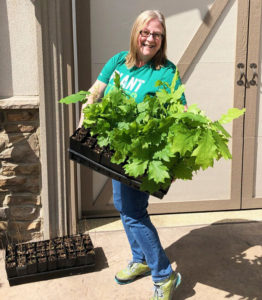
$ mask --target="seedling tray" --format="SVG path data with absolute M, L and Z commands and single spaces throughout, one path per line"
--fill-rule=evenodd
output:
M 88 130 L 81 129 L 81 133 L 78 129 L 70 138 L 70 142 L 69 155 L 70 159 L 75 161 L 92 169 L 102 174 L 111 178 L 119 181 L 135 189 L 140 190 L 141 181 L 137 178 L 131 177 L 126 174 L 122 166 L 117 164 L 112 163 L 110 160 L 112 153 L 109 149 L 100 147 L 96 144 L 95 137 L 91 137 Z M 161 189 L 151 194 L 154 196 L 161 199 L 165 196 L 168 190 L 163 190 Z M 91 142 L 90 139 L 94 139 Z
M 14 285 L 29 282 L 43 280 L 87 272 L 94 268 L 95 264 L 95 253 L 93 245 L 89 235 L 87 234 L 78 234 L 80 235 L 75 235 L 53 238 L 55 239 L 34 242 L 14 244 L 8 244 L 6 247 L 5 263 L 8 280 L 10 285 Z

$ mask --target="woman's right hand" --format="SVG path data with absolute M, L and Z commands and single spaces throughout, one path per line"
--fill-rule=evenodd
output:
M 104 91 L 107 85 L 107 84 L 98 80 L 96 80 L 96 81 L 89 90 L 90 94 L 87 97 L 87 101 L 86 103 L 82 105 L 80 119 L 78 124 L 77 129 L 82 127 L 84 119 L 84 115 L 83 111 L 86 106 L 87 108 L 87 105 L 92 104 L 97 100 L 103 97 Z
M 77 128 L 78 129 L 82 127 L 84 119 L 84 111 L 83 113 L 84 108 L 88 105 L 87 102 L 86 103 L 82 105 L 81 110 L 80 118 Z
M 84 119 L 84 109 L 90 104 L 94 103 L 97 99 L 96 99 L 94 94 L 92 94 L 91 89 L 93 88 L 91 87 L 89 91 L 90 93 L 90 94 L 86 96 L 87 102 L 82 105 L 81 109 L 80 118 L 77 128 L 78 129 L 82 127 Z

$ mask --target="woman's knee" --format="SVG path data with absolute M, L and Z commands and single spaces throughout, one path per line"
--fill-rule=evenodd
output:
M 143 224 L 147 223 L 147 221 L 149 217 L 147 210 L 146 209 L 144 210 L 133 211 L 125 212 L 121 212 L 121 216 L 125 223 L 126 224 L 130 226 L 137 224 Z
M 134 189 L 129 187 L 126 185 L 115 180 L 112 180 L 113 190 L 113 200 L 115 208 L 120 212 L 122 212 L 126 214 L 132 214 L 135 216 L 141 212 L 146 211 L 146 209 L 148 205 L 148 201 L 149 195 L 143 192 Z

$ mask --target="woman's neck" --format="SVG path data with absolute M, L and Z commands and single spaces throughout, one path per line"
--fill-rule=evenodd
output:
M 137 67 L 139 68 L 144 66 L 146 63 L 145 61 L 139 60 L 141 61 L 137 61 L 136 66 Z
M 139 55 L 137 55 L 136 63 L 136 67 L 140 68 L 141 67 L 142 67 L 148 63 L 150 59 L 149 59 L 146 57 L 139 57 Z

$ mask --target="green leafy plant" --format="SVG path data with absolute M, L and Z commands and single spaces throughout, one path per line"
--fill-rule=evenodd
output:
M 84 110 L 85 119 L 83 125 L 91 130 L 91 134 L 97 136 L 98 143 L 101 147 L 107 146 L 115 152 L 110 161 L 118 164 L 123 163 L 126 174 L 130 176 L 137 177 L 142 180 L 141 189 L 152 193 L 160 189 L 167 189 L 173 179 L 191 180 L 194 174 L 200 169 L 204 170 L 213 166 L 215 160 L 233 158 L 228 148 L 228 143 L 231 136 L 225 129 L 223 125 L 239 117 L 244 114 L 245 109 L 232 108 L 217 121 L 210 120 L 196 104 L 190 105 L 186 112 L 180 98 L 185 90 L 183 84 L 175 90 L 175 84 L 179 75 L 176 71 L 171 85 L 161 81 L 155 82 L 159 89 L 155 96 L 146 96 L 143 102 L 137 104 L 134 99 L 126 94 L 121 87 L 119 75 L 115 75 L 115 86 L 101 101 L 88 106 Z
M 78 93 L 70 95 L 64 98 L 59 101 L 61 103 L 68 104 L 80 102 L 85 103 L 87 101 L 86 97 L 91 93 L 87 91 L 79 91 Z

